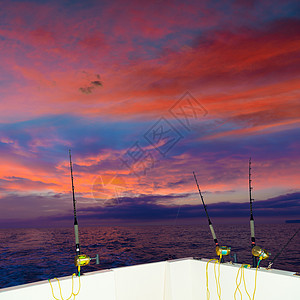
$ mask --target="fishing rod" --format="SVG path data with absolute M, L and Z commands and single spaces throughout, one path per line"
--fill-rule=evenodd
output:
M 75 244 L 75 251 L 76 255 L 74 261 L 75 265 L 78 269 L 78 274 L 80 277 L 80 270 L 81 266 L 83 266 L 89 264 L 91 260 L 96 260 L 96 264 L 99 264 L 99 255 L 97 254 L 95 258 L 91 258 L 85 254 L 81 254 L 80 248 L 79 237 L 78 224 L 76 208 L 76 204 L 75 193 L 73 175 L 73 169 L 71 155 L 71 150 L 69 149 L 70 168 L 71 176 L 72 190 L 73 202 L 74 220 L 74 224 Z
M 205 210 L 206 215 L 208 220 L 209 225 L 213 239 L 216 245 L 216 246 L 220 246 L 219 245 L 214 229 L 211 221 L 208 214 L 206 206 L 204 202 L 204 201 L 199 185 L 195 174 L 193 170 L 193 172 L 194 177 L 199 193 L 200 197 L 202 201 L 203 206 Z
M 250 226 L 251 236 L 252 258 L 253 266 L 254 268 L 258 267 L 261 261 L 261 260 L 268 259 L 270 254 L 264 249 L 256 245 L 255 238 L 254 221 L 252 204 L 254 200 L 252 197 L 252 193 L 253 187 L 252 188 L 251 169 L 251 156 L 249 159 L 249 188 L 250 208 Z
M 252 204 L 254 200 L 252 197 L 252 189 L 253 191 L 251 176 L 251 156 L 249 159 L 249 189 L 250 207 L 250 222 L 251 240 L 251 245 L 252 249 L 256 246 L 255 237 L 254 221 Z M 255 256 L 252 254 L 253 267 L 256 267 L 257 265 L 257 256 Z
M 69 148 L 70 169 L 71 175 L 72 190 L 73 202 L 74 220 L 74 224 L 75 242 L 75 248 L 76 256 L 79 255 L 80 255 L 80 251 L 79 236 L 78 225 L 76 209 L 76 203 L 74 186 L 73 173 L 72 161 L 71 156 L 71 151 Z
M 272 260 L 269 264 L 267 269 L 270 269 L 272 266 L 274 262 L 283 251 L 288 245 L 297 234 L 300 230 L 300 228 L 298 228 L 298 229 L 294 234 L 281 249 Z
M 222 256 L 225 255 L 229 255 L 231 250 L 230 249 L 232 248 L 225 246 L 219 246 L 219 244 L 213 227 L 212 223 L 208 214 L 206 205 L 205 204 L 204 199 L 201 192 L 196 176 L 195 172 L 193 171 L 194 178 L 197 186 L 200 197 L 202 201 L 203 206 L 205 210 L 206 215 L 208 220 L 209 226 L 214 242 L 216 246 L 216 251 L 217 255 L 221 257 L 221 259 L 223 259 Z

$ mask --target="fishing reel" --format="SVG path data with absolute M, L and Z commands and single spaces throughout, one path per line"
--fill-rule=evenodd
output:
M 96 260 L 96 264 L 98 264 L 100 263 L 99 259 L 99 255 L 97 254 L 95 258 L 91 258 L 88 256 L 84 254 L 78 254 L 80 255 L 76 255 L 74 261 L 76 268 L 77 266 L 80 271 L 80 267 L 84 266 L 89 264 L 91 260 Z
M 223 246 L 218 246 L 217 245 L 216 250 L 217 255 L 221 257 L 221 256 L 225 256 L 229 255 L 231 251 L 231 247 Z
M 259 258 L 259 260 L 261 260 L 268 259 L 270 255 L 270 253 L 269 253 L 264 249 L 262 249 L 262 248 L 258 246 L 254 246 L 252 249 L 252 255 Z

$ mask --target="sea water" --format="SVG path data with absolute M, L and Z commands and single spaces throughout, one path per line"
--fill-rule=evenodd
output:
M 99 254 L 100 264 L 96 266 L 93 260 L 89 266 L 83 267 L 83 272 L 89 272 L 104 269 L 161 261 L 169 259 L 188 257 L 216 258 L 215 247 L 208 226 L 200 225 L 150 225 L 148 226 L 106 227 L 88 227 L 80 228 L 80 234 L 81 252 L 93 257 Z M 69 275 L 75 273 L 74 258 L 75 253 L 73 228 L 56 228 L 54 229 L 0 229 L 0 288 L 12 286 Z M 238 262 L 252 264 L 249 225 L 224 225 L 216 224 L 215 229 L 220 245 L 230 246 L 233 253 L 237 254 Z M 299 224 L 281 224 L 261 225 L 257 224 L 256 229 L 256 243 L 271 253 L 270 259 L 261 262 L 261 266 L 267 266 L 269 261 L 277 254 L 299 227 Z M 300 272 L 300 231 L 282 253 L 274 262 L 273 268 Z

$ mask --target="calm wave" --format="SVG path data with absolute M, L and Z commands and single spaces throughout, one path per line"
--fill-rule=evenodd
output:
M 171 258 L 194 257 L 212 258 L 216 257 L 214 246 L 208 227 L 203 225 L 165 226 L 154 226 L 124 227 L 92 227 L 80 228 L 81 252 L 92 257 L 99 253 L 100 259 L 100 265 L 93 264 L 84 267 L 83 271 L 88 272 L 97 270 L 164 260 Z M 0 268 L 0 288 L 7 287 L 57 277 L 69 275 L 75 272 L 74 261 L 74 236 L 72 227 L 67 229 L 0 229 L 0 238 L 1 261 Z M 222 225 L 216 224 L 215 228 L 220 244 L 232 247 L 232 252 L 237 253 L 238 262 L 251 263 L 249 225 Z M 270 225 L 256 225 L 256 243 L 272 253 L 271 258 L 275 256 L 299 227 L 299 224 L 275 224 Z M 300 272 L 300 232 L 292 241 L 274 263 L 274 268 Z M 261 266 L 267 266 L 268 262 L 262 261 Z

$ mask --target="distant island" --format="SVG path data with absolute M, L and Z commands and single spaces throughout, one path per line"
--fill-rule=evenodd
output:
M 285 223 L 300 223 L 300 220 L 286 220 Z

